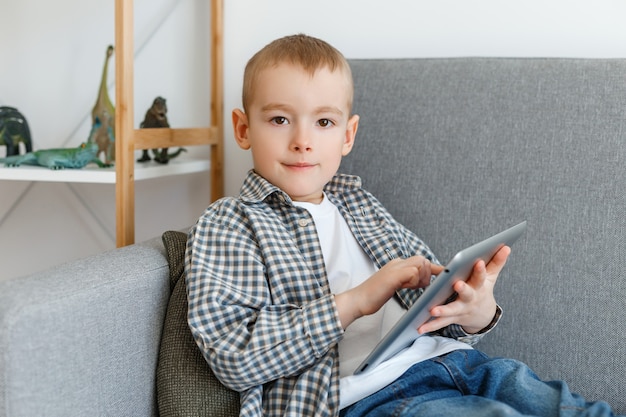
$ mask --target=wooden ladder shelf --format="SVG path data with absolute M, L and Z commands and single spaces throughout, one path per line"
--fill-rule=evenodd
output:
M 223 196 L 223 31 L 223 0 L 211 0 L 211 84 L 211 103 L 210 114 L 211 126 L 196 128 L 166 128 L 134 129 L 134 53 L 133 0 L 115 0 L 115 80 L 116 84 L 115 88 L 116 188 L 116 243 L 118 247 L 133 244 L 135 239 L 135 226 L 134 151 L 138 150 L 179 146 L 210 145 L 210 180 L 211 200 L 213 201 Z

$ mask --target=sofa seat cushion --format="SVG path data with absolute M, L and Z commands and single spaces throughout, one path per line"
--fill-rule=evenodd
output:
M 214 375 L 196 345 L 187 324 L 187 300 L 184 277 L 184 256 L 187 237 L 185 233 L 174 231 L 167 231 L 162 236 L 169 263 L 171 296 L 168 304 L 160 347 L 157 369 L 157 399 L 160 416 L 200 416 L 223 417 L 239 415 L 239 394 L 223 386 Z

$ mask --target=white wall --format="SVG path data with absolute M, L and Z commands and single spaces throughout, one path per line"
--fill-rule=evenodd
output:
M 525 1 L 485 0 L 384 0 L 319 0 L 306 2 L 291 0 L 225 0 L 225 30 L 226 194 L 235 195 L 250 164 L 250 156 L 235 146 L 230 125 L 230 109 L 240 106 L 241 77 L 246 60 L 263 45 L 280 36 L 301 32 L 324 38 L 350 57 L 519 56 L 626 57 L 626 2 L 619 0 L 533 0 Z M 37 148 L 77 145 L 88 136 L 89 114 L 95 100 L 106 46 L 113 42 L 114 0 L 0 0 L 0 104 L 18 107 L 28 118 Z M 20 275 L 114 247 L 114 186 L 0 182 L 0 278 Z M 206 0 L 135 0 L 137 58 L 136 62 L 135 117 L 137 127 L 154 96 L 161 95 L 168 99 L 170 125 L 181 127 L 208 124 L 208 6 Z M 165 229 L 183 228 L 195 221 L 208 201 L 207 179 L 202 175 L 137 182 L 137 241 L 158 235 Z M 110 93 L 114 101 L 112 61 L 109 75 Z

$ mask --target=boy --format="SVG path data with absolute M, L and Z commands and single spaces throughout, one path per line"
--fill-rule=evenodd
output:
M 418 328 L 422 336 L 411 347 L 362 376 L 351 375 L 355 368 L 442 268 L 430 250 L 416 235 L 396 222 L 374 197 L 361 188 L 358 177 L 336 174 L 342 157 L 351 152 L 360 119 L 351 113 L 353 83 L 349 66 L 342 54 L 323 41 L 302 34 L 275 40 L 256 54 L 245 67 L 242 110 L 235 109 L 232 118 L 237 145 L 252 152 L 254 167 L 245 180 L 239 198 L 225 198 L 211 205 L 190 232 L 186 258 L 186 279 L 189 304 L 189 324 L 197 344 L 219 380 L 241 394 L 241 416 L 438 415 L 488 416 L 501 414 L 551 416 L 566 410 L 572 415 L 612 415 L 606 403 L 586 404 L 580 397 L 570 394 L 564 384 L 540 382 L 524 365 L 511 360 L 491 359 L 470 347 L 496 326 L 502 312 L 493 295 L 493 288 L 511 250 L 505 246 L 488 265 L 478 261 L 468 281 L 455 284 L 456 301 L 432 309 L 434 319 Z

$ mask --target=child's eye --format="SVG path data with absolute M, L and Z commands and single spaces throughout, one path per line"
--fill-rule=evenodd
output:
M 285 125 L 289 123 L 289 122 L 286 117 L 280 116 L 276 116 L 278 117 L 273 117 L 271 120 L 272 123 L 278 125 Z
M 321 119 L 317 122 L 319 126 L 324 128 L 333 126 L 334 124 L 331 120 L 327 119 Z

